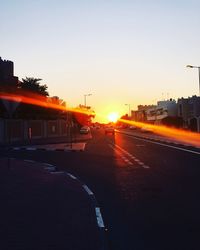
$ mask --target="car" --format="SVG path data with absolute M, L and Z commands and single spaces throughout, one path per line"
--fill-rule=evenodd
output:
M 138 128 L 135 126 L 130 126 L 129 129 L 132 130 L 136 130 Z
M 110 133 L 110 134 L 114 135 L 115 131 L 114 127 L 106 127 L 105 130 L 105 135 Z
M 80 133 L 81 134 L 88 134 L 90 132 L 90 128 L 87 126 L 83 126 L 82 128 L 81 126 Z
M 146 126 L 143 127 L 139 130 L 144 133 L 153 133 L 153 128 Z

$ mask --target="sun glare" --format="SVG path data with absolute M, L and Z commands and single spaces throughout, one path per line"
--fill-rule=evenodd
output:
M 118 118 L 119 120 L 119 114 L 117 112 L 113 112 L 109 114 L 108 117 L 109 122 L 115 122 L 113 123 L 117 122 Z

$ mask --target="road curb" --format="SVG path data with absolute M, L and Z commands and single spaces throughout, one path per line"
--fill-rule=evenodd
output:
M 55 151 L 68 152 L 82 152 L 86 149 L 85 148 L 81 149 L 60 149 L 56 148 L 54 149 L 48 148 L 50 149 L 46 148 L 42 148 L 26 147 L 11 147 L 7 148 L 7 150 L 11 150 L 18 151 L 22 150 L 27 151 L 49 151 L 47 152 L 51 151 Z

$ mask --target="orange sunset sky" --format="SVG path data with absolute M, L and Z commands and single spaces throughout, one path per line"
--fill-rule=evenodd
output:
M 87 102 L 97 113 L 96 120 L 106 122 L 107 114 L 114 111 L 122 115 L 128 112 L 128 107 L 124 104 L 130 104 L 132 109 L 136 109 L 138 104 L 154 104 L 159 100 L 170 98 L 187 97 L 198 93 L 198 75 L 195 69 L 186 69 L 187 64 L 198 65 L 200 56 L 199 46 L 200 42 L 199 29 L 200 18 L 199 13 L 200 1 L 177 1 L 146 0 L 142 1 L 116 0 L 97 1 L 81 0 L 66 1 L 62 0 L 52 1 L 43 0 L 33 1 L 15 0 L 11 1 L 1 1 L 0 5 L 2 17 L 0 27 L 1 38 L 0 42 L 1 54 L 2 59 L 12 60 L 15 64 L 15 74 L 20 79 L 26 77 L 43 78 L 42 84 L 47 84 L 51 96 L 58 96 L 66 101 L 68 106 L 75 107 L 80 104 L 84 104 L 84 94 L 93 94 L 87 97 Z

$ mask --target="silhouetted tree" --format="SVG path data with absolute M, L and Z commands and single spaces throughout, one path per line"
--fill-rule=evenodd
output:
M 47 90 L 47 88 L 48 88 L 46 84 L 42 85 L 41 85 L 40 81 L 43 80 L 39 78 L 27 77 L 24 79 L 23 77 L 22 80 L 19 85 L 19 88 L 23 90 L 26 90 L 31 92 L 36 93 L 43 96 L 49 96 L 49 94 Z
M 21 79 L 23 80 L 19 82 L 18 91 L 17 91 L 19 95 L 27 96 L 36 100 L 38 99 L 41 101 L 45 102 L 47 101 L 47 97 L 49 94 L 47 90 L 47 85 L 41 85 L 40 81 L 43 80 L 39 78 L 27 77 Z M 16 111 L 16 115 L 18 118 L 29 119 L 41 119 L 46 116 L 47 116 L 47 112 L 48 112 L 46 108 L 38 106 L 37 105 L 24 103 L 22 101 Z
M 90 106 L 85 107 L 84 105 L 79 105 L 79 107 L 78 108 L 80 112 L 76 112 L 73 114 L 74 118 L 74 122 L 75 120 L 76 122 L 77 123 L 79 127 L 86 125 L 91 125 L 92 119 L 95 118 L 95 113 L 91 108 Z

